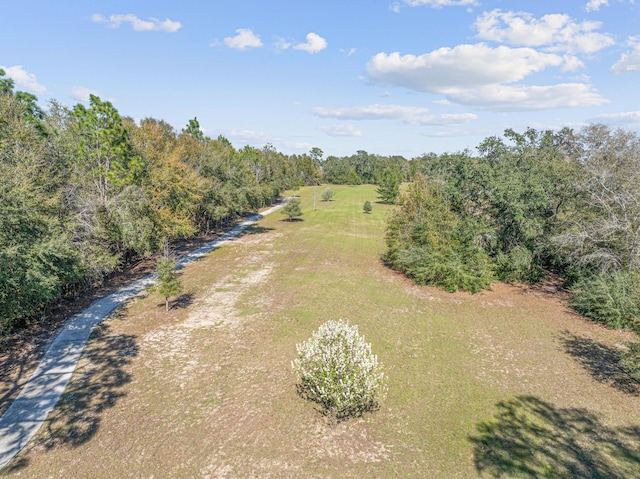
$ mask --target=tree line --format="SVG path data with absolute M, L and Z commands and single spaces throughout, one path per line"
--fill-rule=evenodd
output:
M 391 267 L 403 272 L 419 283 L 435 285 L 452 292 L 459 289 L 475 292 L 487 288 L 493 280 L 537 283 L 548 271 L 561 275 L 572 294 L 574 306 L 580 313 L 614 327 L 640 330 L 640 139 L 636 133 L 597 124 L 588 126 L 577 132 L 567 128 L 554 132 L 529 129 L 522 133 L 506 130 L 503 137 L 488 137 L 478 147 L 475 155 L 468 151 L 439 155 L 431 154 L 412 159 L 409 169 L 411 182 L 399 197 L 398 206 L 389 219 L 386 232 L 387 249 L 385 259 Z
M 138 123 L 121 115 L 111 103 L 92 95 L 87 106 L 79 103 L 70 109 L 53 100 L 45 112 L 40 108 L 34 95 L 15 91 L 13 82 L 0 71 L 0 250 L 0 337 L 27 320 L 43 314 L 64 297 L 76 296 L 104 282 L 110 275 L 135 259 L 152 255 L 166 242 L 212 231 L 246 212 L 271 204 L 283 190 L 320 181 L 319 151 L 314 155 L 284 155 L 268 144 L 261 150 L 247 146 L 236 150 L 226 138 L 211 139 L 202 132 L 195 117 L 180 133 L 163 120 L 145 118 Z

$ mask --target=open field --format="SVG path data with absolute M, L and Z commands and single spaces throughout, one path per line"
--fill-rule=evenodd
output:
M 364 200 L 376 200 L 375 187 L 334 187 L 334 202 L 320 202 L 320 186 L 316 212 L 312 211 L 312 189 L 302 189 L 303 221 L 286 222 L 278 212 L 264 219 L 246 235 L 182 270 L 186 293 L 167 315 L 158 296 L 141 296 L 95 332 L 61 402 L 33 442 L 1 473 L 2 477 L 105 478 L 118 477 L 193 478 L 303 477 L 364 478 L 584 477 L 621 478 L 640 477 L 640 384 L 631 381 L 615 366 L 620 346 L 632 337 L 624 332 L 608 331 L 573 314 L 551 280 L 534 288 L 496 284 L 492 291 L 475 295 L 445 293 L 433 288 L 417 286 L 387 268 L 378 260 L 384 250 L 383 229 L 387 206 L 374 203 L 371 215 L 362 214 Z M 325 320 L 341 318 L 357 324 L 386 368 L 390 390 L 379 411 L 330 427 L 312 404 L 297 398 L 291 364 L 297 343 L 306 339 Z

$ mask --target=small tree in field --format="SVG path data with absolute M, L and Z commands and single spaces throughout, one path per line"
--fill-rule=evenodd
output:
M 329 187 L 322 192 L 321 196 L 324 202 L 325 201 L 331 201 L 334 195 L 334 193 Z
M 363 213 L 370 214 L 372 210 L 372 206 L 370 202 L 370 201 L 366 200 L 363 206 L 363 210 L 365 212 Z
M 295 218 L 302 216 L 303 214 L 301 207 L 301 202 L 299 198 L 291 198 L 287 203 L 282 210 L 283 214 L 287 216 L 289 221 L 291 221 Z
M 172 296 L 178 295 L 183 289 L 182 283 L 178 277 L 176 269 L 176 260 L 170 257 L 166 256 L 157 261 L 157 273 L 158 279 L 156 285 L 150 290 L 158 293 L 165 298 L 165 309 L 167 313 L 169 310 L 169 298 Z
M 371 347 L 358 332 L 358 327 L 342 320 L 336 321 L 331 320 L 321 325 L 308 341 L 296 345 L 298 356 L 292 363 L 293 369 L 299 379 L 298 392 L 303 397 L 319 404 L 331 421 L 339 421 L 375 409 L 378 405 L 378 401 L 386 391 L 385 377 L 377 358 L 371 351 Z

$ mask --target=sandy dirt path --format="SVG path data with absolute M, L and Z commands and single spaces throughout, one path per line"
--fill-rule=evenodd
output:
M 116 309 L 141 292 L 155 281 L 155 275 L 149 275 L 122 288 L 114 293 L 91 304 L 87 309 L 69 318 L 63 329 L 49 347 L 39 365 L 18 396 L 0 418 L 0 470 L 33 438 L 56 405 L 72 376 L 86 343 L 95 327 L 111 314 Z M 263 217 L 281 208 L 282 204 L 250 217 L 219 238 L 181 257 L 178 261 L 178 268 L 181 268 L 237 237 L 247 228 Z

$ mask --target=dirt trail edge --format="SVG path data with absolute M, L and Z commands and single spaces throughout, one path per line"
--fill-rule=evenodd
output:
M 94 327 L 103 320 L 118 307 L 154 283 L 156 275 L 148 275 L 93 303 L 82 312 L 70 317 L 61 331 L 52 343 L 32 376 L 24 385 L 21 392 L 0 418 L 0 471 L 26 445 L 39 429 L 57 403 L 69 382 L 86 343 Z M 240 235 L 240 233 L 263 217 L 281 208 L 284 204 L 279 204 L 261 213 L 252 216 L 215 240 L 181 257 L 177 263 L 179 269 Z

